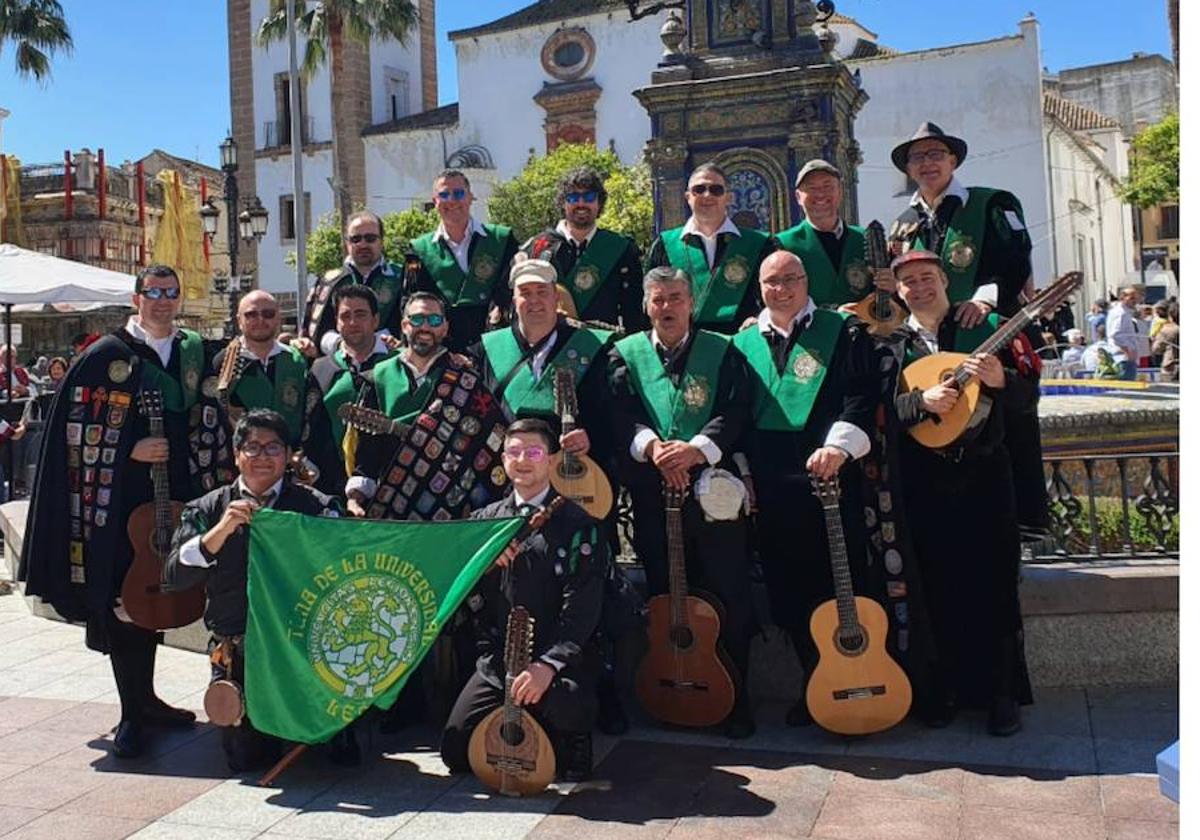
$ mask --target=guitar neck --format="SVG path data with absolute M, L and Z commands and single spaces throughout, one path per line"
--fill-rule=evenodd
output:
M 170 498 L 169 475 L 166 463 L 153 463 L 150 471 L 153 488 L 155 519 L 155 544 L 165 546 L 170 537 L 172 522 Z M 164 423 L 160 414 L 154 414 L 149 418 L 151 437 L 165 437 Z
M 840 508 L 837 504 L 823 506 L 834 587 L 840 625 L 843 630 L 852 630 L 860 625 L 854 598 L 853 583 L 846 547 Z
M 681 508 L 667 506 L 666 511 L 670 602 L 672 626 L 682 627 L 687 625 L 687 612 L 683 601 L 688 593 L 683 542 L 682 513 Z
M 1025 307 L 1001 326 L 976 349 L 970 355 L 994 355 L 1006 347 L 1037 315 L 1036 310 L 1032 314 L 1028 311 L 1033 307 Z M 954 370 L 954 382 L 961 387 L 968 383 L 974 377 L 960 365 Z

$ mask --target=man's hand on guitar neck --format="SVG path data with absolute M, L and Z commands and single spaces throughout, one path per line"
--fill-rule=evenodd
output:
M 169 456 L 169 447 L 168 440 L 164 437 L 147 437 L 138 441 L 131 450 L 130 458 L 135 461 L 152 464 L 168 462 Z
M 705 456 L 698 448 L 682 441 L 667 441 L 653 440 L 647 447 L 646 454 L 660 472 L 665 483 L 674 490 L 686 490 L 690 480 L 689 472 L 692 467 L 707 463 Z
M 560 444 L 564 450 L 576 455 L 586 455 L 590 448 L 590 440 L 586 431 L 582 428 L 578 428 L 560 437 Z
M 890 268 L 878 268 L 873 270 L 874 287 L 878 290 L 894 293 L 896 289 L 896 283 L 894 274 Z
M 827 445 L 819 448 L 812 453 L 806 463 L 806 469 L 811 473 L 821 479 L 829 479 L 835 477 L 848 458 L 848 452 L 836 446 Z
M 963 369 L 980 379 L 983 384 L 992 389 L 1003 389 L 1006 383 L 1003 367 L 998 358 L 991 355 L 980 354 L 967 359 L 962 363 Z

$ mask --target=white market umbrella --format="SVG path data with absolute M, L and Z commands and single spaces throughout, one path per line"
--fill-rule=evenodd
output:
M 37 306 L 50 306 L 61 311 L 107 305 L 129 306 L 135 280 L 133 276 L 20 248 L 11 244 L 0 244 L 0 304 L 31 304 Z

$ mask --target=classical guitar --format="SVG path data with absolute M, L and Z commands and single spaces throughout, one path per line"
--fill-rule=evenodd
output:
M 170 550 L 172 537 L 184 505 L 170 499 L 169 476 L 167 463 L 155 463 L 150 466 L 154 500 L 140 505 L 131 512 L 127 525 L 127 532 L 134 552 L 133 561 L 125 577 L 121 591 L 122 605 L 135 624 L 148 629 L 159 630 L 188 625 L 201 617 L 206 603 L 205 589 L 199 586 L 179 591 L 164 591 L 161 584 L 164 562 Z M 141 411 L 148 420 L 152 437 L 165 437 L 161 391 L 146 388 L 139 396 Z
M 939 384 L 950 384 L 961 393 L 950 412 L 940 415 L 934 415 L 908 428 L 909 435 L 928 448 L 938 449 L 954 445 L 970 430 L 978 428 L 990 409 L 990 400 L 982 394 L 979 380 L 964 369 L 963 362 L 978 354 L 994 355 L 1011 343 L 1024 328 L 1039 317 L 1057 309 L 1082 282 L 1082 272 L 1070 272 L 1039 293 L 999 328 L 972 353 L 939 352 L 917 359 L 906 366 L 901 375 L 901 388 L 906 391 L 924 391 Z
M 613 492 L 605 474 L 589 456 L 570 453 L 562 449 L 552 457 L 550 480 L 556 491 L 580 505 L 593 517 L 599 519 L 605 518 L 611 510 L 613 502 Z M 562 431 L 564 435 L 576 428 L 577 405 L 574 374 L 570 368 L 559 366 L 554 370 L 556 411 L 560 414 Z
M 659 721 L 682 726 L 701 727 L 716 725 L 728 717 L 735 703 L 735 684 L 721 657 L 718 646 L 721 619 L 717 608 L 707 600 L 689 594 L 686 577 L 682 522 L 682 507 L 687 490 L 675 490 L 664 486 L 669 570 L 669 594 L 653 596 L 647 604 L 649 647 L 639 666 L 635 687 L 638 698 L 647 712 Z
M 876 288 L 864 298 L 850 307 L 852 312 L 867 325 L 868 332 L 873 335 L 884 337 L 891 335 L 908 317 L 908 311 L 890 292 Z M 867 227 L 865 233 L 867 263 L 873 271 L 887 268 L 890 264 L 885 231 L 878 220 L 874 220 Z
M 810 715 L 824 729 L 838 734 L 859 735 L 883 731 L 902 721 L 911 706 L 912 690 L 907 676 L 886 651 L 888 620 L 885 610 L 874 600 L 854 594 L 838 500 L 840 492 L 837 478 L 822 479 L 812 476 L 814 491 L 823 506 L 836 597 L 816 607 L 810 619 L 810 631 L 819 652 L 819 662 L 809 680 L 806 699 Z

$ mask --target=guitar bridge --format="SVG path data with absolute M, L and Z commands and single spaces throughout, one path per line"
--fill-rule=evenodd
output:
M 886 685 L 875 685 L 873 686 L 867 686 L 836 690 L 832 692 L 834 700 L 855 700 L 868 699 L 875 696 L 881 696 L 886 694 Z
M 709 690 L 709 684 L 706 682 L 687 680 L 675 680 L 667 678 L 660 678 L 659 683 L 660 687 L 671 689 L 681 689 L 706 692 Z

